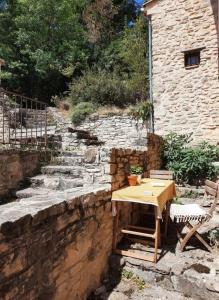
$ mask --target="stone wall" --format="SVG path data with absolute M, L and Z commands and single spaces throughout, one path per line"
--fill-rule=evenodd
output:
M 30 204 L 30 199 L 2 206 L 0 214 L 0 299 L 4 300 L 45 299 L 67 300 L 71 299 L 78 300 L 86 300 L 91 291 L 95 290 L 99 285 L 103 275 L 107 270 L 107 264 L 108 258 L 111 252 L 112 242 L 112 234 L 111 193 L 106 191 L 97 191 L 90 194 L 67 200 L 63 203 L 63 199 L 50 199 L 46 202 L 39 199 Z
M 49 155 L 44 152 L 34 151 L 9 150 L 8 150 L 0 150 L 0 201 L 4 199 L 5 197 L 10 196 L 11 192 L 19 188 L 27 178 L 32 176 L 38 173 L 39 171 L 41 161 L 49 158 Z
M 163 140 L 159 136 L 152 134 L 148 134 L 148 147 L 143 150 L 136 150 L 120 148 L 121 149 L 110 149 L 102 148 L 100 151 L 100 155 L 101 163 L 104 167 L 102 178 L 102 183 L 107 183 L 111 185 L 112 191 L 114 191 L 125 186 L 127 186 L 128 182 L 127 178 L 129 174 L 130 166 L 133 165 L 138 165 L 143 167 L 143 177 L 149 177 L 149 171 L 153 169 L 161 169 L 162 165 L 162 150 Z M 123 213 L 120 219 L 120 223 L 124 225 L 129 223 L 132 213 L 132 205 L 129 203 L 120 203 L 121 208 Z M 138 213 L 136 214 L 137 210 L 135 209 L 135 214 L 134 219 L 138 218 Z
M 111 191 L 127 185 L 127 177 L 130 165 L 141 165 L 144 169 L 144 175 L 148 176 L 149 169 L 156 169 L 161 167 L 161 159 L 162 139 L 152 133 L 147 136 L 148 145 L 144 150 L 99 148 L 99 162 L 102 167 L 102 184 L 97 188 L 93 185 L 86 190 L 86 194 L 82 191 L 57 192 L 56 196 L 49 198 L 38 196 L 2 205 L 0 211 L 0 299 L 4 300 L 43 299 L 67 300 L 71 299 L 78 300 L 86 300 L 88 295 L 98 287 L 108 267 L 108 259 L 112 251 L 113 221 L 111 207 Z M 123 214 L 119 221 L 123 224 L 128 222 L 131 213 L 132 206 L 128 204 L 122 204 Z
M 217 32 L 218 22 L 218 0 L 187 0 L 183 1 L 179 0 L 174 1 L 170 0 L 155 0 L 145 5 L 145 12 L 152 17 L 153 73 L 153 89 L 155 121 L 155 131 L 157 134 L 164 135 L 172 131 L 179 133 L 193 133 L 194 143 L 198 143 L 202 141 L 208 141 L 215 144 L 219 143 L 219 69 L 218 46 Z M 200 66 L 191 68 L 185 68 L 184 63 L 184 55 L 183 51 L 194 49 L 204 47 L 201 51 L 201 61 Z
M 129 175 L 130 165 L 137 165 L 142 166 L 144 171 L 143 176 L 145 177 L 149 177 L 149 171 L 153 169 L 161 169 L 162 165 L 162 151 L 163 139 L 155 134 L 148 133 L 147 138 L 147 147 L 143 150 L 137 150 L 120 148 L 120 149 L 115 148 L 111 149 L 104 148 L 100 149 L 100 162 L 104 169 L 102 175 L 103 183 L 111 183 L 113 191 L 124 186 L 128 184 L 127 177 Z
M 114 116 L 100 116 L 94 115 L 87 118 L 77 129 L 88 130 L 92 134 L 96 135 L 100 141 L 104 141 L 106 146 L 121 148 L 127 148 L 131 147 L 138 148 L 144 147 L 146 144 L 147 131 L 145 127 L 140 121 L 138 122 L 130 117 L 125 115 L 123 116 L 116 115 Z

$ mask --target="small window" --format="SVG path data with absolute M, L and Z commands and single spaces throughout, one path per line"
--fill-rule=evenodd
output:
M 191 51 L 185 52 L 184 56 L 185 58 L 185 66 L 186 68 L 199 66 L 200 64 L 200 50 L 195 50 L 197 51 Z

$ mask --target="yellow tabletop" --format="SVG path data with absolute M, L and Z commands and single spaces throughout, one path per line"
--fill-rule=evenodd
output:
M 112 201 L 121 201 L 139 203 L 146 204 L 150 204 L 158 207 L 161 214 L 163 209 L 168 201 L 174 198 L 176 194 L 175 182 L 171 180 L 163 180 L 146 178 L 141 180 L 141 184 L 136 186 L 131 186 L 123 188 L 112 193 Z

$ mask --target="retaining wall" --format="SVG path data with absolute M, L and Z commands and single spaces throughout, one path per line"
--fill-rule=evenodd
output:
M 42 160 L 45 161 L 46 156 L 48 159 L 48 153 L 36 151 L 7 150 L 0 150 L 0 201 L 9 196 L 15 190 L 22 186 L 23 183 L 26 178 L 33 176 L 38 173 L 41 165 Z
M 105 116 L 92 115 L 86 119 L 78 128 L 79 129 L 86 130 L 93 134 L 97 136 L 99 140 L 105 142 L 105 146 L 120 148 L 128 148 L 132 147 L 136 148 L 140 148 L 145 146 L 147 141 L 147 131 L 145 126 L 139 121 L 134 120 L 130 117 L 125 115 Z
M 100 161 L 104 169 L 103 178 L 107 184 L 96 190 L 90 187 L 92 191 L 85 195 L 75 192 L 71 195 L 59 192 L 55 198 L 44 200 L 39 196 L 2 205 L 0 211 L 0 299 L 5 300 L 43 299 L 68 300 L 85 300 L 91 292 L 97 288 L 108 268 L 108 259 L 111 253 L 113 232 L 113 221 L 111 209 L 111 191 L 126 185 L 130 165 L 137 164 L 144 167 L 145 176 L 147 176 L 150 169 L 160 168 L 162 162 L 160 158 L 162 139 L 154 135 L 148 135 L 148 147 L 144 151 L 128 149 L 100 149 Z M 127 223 L 131 212 L 131 205 L 124 204 L 122 217 L 119 222 Z

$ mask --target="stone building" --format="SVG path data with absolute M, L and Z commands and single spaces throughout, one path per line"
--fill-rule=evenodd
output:
M 172 131 L 179 133 L 193 133 L 194 143 L 198 143 L 202 141 L 208 141 L 215 144 L 219 144 L 219 59 L 218 48 L 219 44 L 218 31 L 218 0 L 150 0 L 144 4 L 144 12 L 149 22 L 149 29 L 151 33 L 151 58 L 152 62 L 151 73 L 151 99 L 154 103 L 154 121 L 155 133 L 164 135 Z

